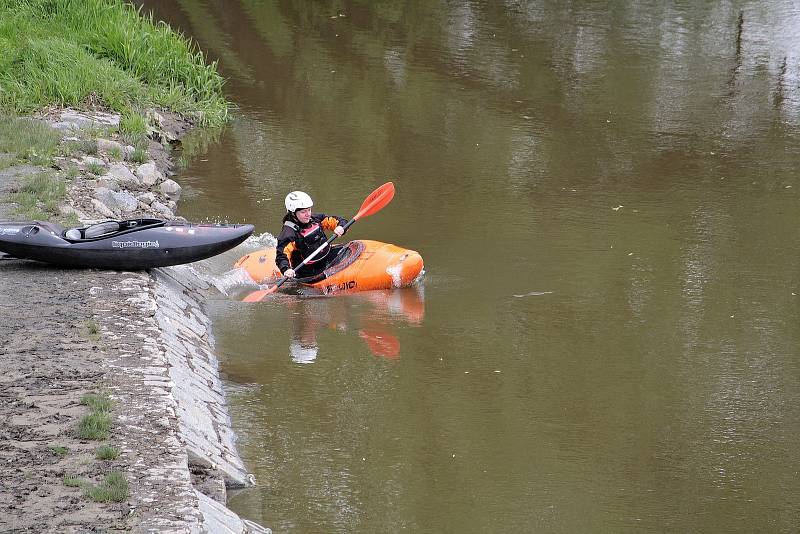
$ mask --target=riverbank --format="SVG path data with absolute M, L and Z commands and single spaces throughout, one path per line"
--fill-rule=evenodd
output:
M 236 451 L 214 354 L 210 323 L 203 311 L 203 292 L 211 290 L 182 266 L 134 273 L 93 270 L 64 270 L 33 262 L 6 259 L 0 262 L 0 304 L 7 319 L 0 324 L 0 414 L 2 438 L 0 481 L 0 531 L 15 532 L 267 532 L 263 527 L 244 521 L 225 508 L 226 488 L 253 484 Z M 181 188 L 169 178 L 171 164 L 164 147 L 186 129 L 181 120 L 154 119 L 155 131 L 146 162 L 130 161 L 132 150 L 112 133 L 120 115 L 53 110 L 37 118 L 60 132 L 60 144 L 97 145 L 96 154 L 75 152 L 54 158 L 55 170 L 33 165 L 12 166 L 0 171 L 0 192 L 14 195 L 30 177 L 52 171 L 54 180 L 64 180 L 65 194 L 60 213 L 87 223 L 109 217 L 171 216 Z M 106 394 L 113 401 L 108 438 L 94 441 L 81 436 L 77 429 L 92 409 L 81 401 L 89 394 Z M 99 487 L 114 473 L 122 474 L 127 485 L 125 497 L 98 503 L 91 495 L 90 489 Z M 14 218 L 17 207 L 7 202 L 0 205 L 0 219 Z M 115 458 L 101 458 L 97 452 L 103 446 L 119 451 Z

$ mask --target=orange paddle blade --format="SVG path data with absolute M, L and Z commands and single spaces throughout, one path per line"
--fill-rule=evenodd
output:
M 392 182 L 387 182 L 372 192 L 363 202 L 358 212 L 352 219 L 357 220 L 362 217 L 371 215 L 382 209 L 384 207 L 392 200 L 395 192 L 395 188 Z
M 265 290 L 261 290 L 255 291 L 246 296 L 241 302 L 260 302 L 266 298 L 269 295 L 273 293 L 277 290 L 279 286 L 275 285 Z
M 364 330 L 360 330 L 359 335 L 367 344 L 372 354 L 389 359 L 399 359 L 400 351 L 400 341 L 394 336 L 387 333 L 383 333 L 369 332 Z

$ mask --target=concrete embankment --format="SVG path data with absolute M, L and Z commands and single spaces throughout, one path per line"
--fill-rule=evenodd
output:
M 270 532 L 265 528 L 239 517 L 225 506 L 227 490 L 254 484 L 238 454 L 218 370 L 210 321 L 202 308 L 210 288 L 184 266 L 136 272 L 61 269 L 23 260 L 0 261 L 0 304 L 5 320 L 0 323 L 0 423 L 0 459 L 8 468 L 0 472 L 0 530 L 27 532 L 81 532 L 105 529 L 111 532 Z M 174 187 L 163 188 L 168 173 L 163 164 L 153 179 L 143 180 L 138 166 L 100 154 L 89 164 L 110 169 L 98 179 L 82 173 L 70 180 L 66 210 L 78 214 L 84 223 L 104 218 L 102 208 L 107 208 L 115 218 L 151 215 L 169 205 Z M 75 428 L 88 409 L 79 403 L 83 394 L 106 390 L 114 401 L 112 432 L 107 441 L 122 452 L 113 462 L 99 462 L 93 453 L 98 444 L 76 437 Z M 66 478 L 99 481 L 110 469 L 123 473 L 130 489 L 125 502 L 99 503 L 82 496 L 81 488 L 65 484 Z M 34 169 L 12 169 L 0 172 L 0 189 L 11 190 Z M 64 131 L 65 138 L 74 137 L 82 126 L 76 124 Z M 104 202 L 101 198 L 134 199 L 138 202 Z M 0 206 L 0 217 L 9 218 L 8 206 Z M 73 158 L 75 165 L 83 166 L 85 159 Z M 92 125 L 91 115 L 82 115 Z
M 119 281 L 111 286 L 92 287 L 91 293 L 103 338 L 107 339 L 109 356 L 104 362 L 112 379 L 113 396 L 124 411 L 118 415 L 120 423 L 115 432 L 123 449 L 138 473 L 147 475 L 136 480 L 131 500 L 148 510 L 139 528 L 144 531 L 171 532 L 193 531 L 228 532 L 263 532 L 267 530 L 239 518 L 225 507 L 227 487 L 245 487 L 253 483 L 238 454 L 213 349 L 211 325 L 202 308 L 203 293 L 213 290 L 195 277 L 190 269 L 179 267 L 154 270 L 150 273 L 121 273 Z

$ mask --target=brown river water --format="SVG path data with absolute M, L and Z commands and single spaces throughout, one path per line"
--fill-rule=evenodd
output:
M 260 486 L 234 495 L 229 503 L 238 513 L 281 532 L 786 532 L 800 525 L 800 218 L 800 7 L 789 1 L 457 1 L 439 2 L 166 0 L 144 6 L 195 40 L 227 77 L 226 93 L 239 109 L 224 132 L 187 139 L 186 166 L 176 179 L 186 187 L 179 213 L 188 219 L 254 222 L 259 238 L 200 267 L 231 295 L 209 303 L 241 453 Z M 312 194 L 320 211 L 351 217 L 371 190 L 392 179 L 398 192 L 389 206 L 354 225 L 347 237 L 380 240 L 416 250 L 425 258 L 425 280 L 415 288 L 332 298 L 280 295 L 255 305 L 237 301 L 246 286 L 229 271 L 236 258 L 269 242 L 280 229 L 285 193 L 298 188 Z

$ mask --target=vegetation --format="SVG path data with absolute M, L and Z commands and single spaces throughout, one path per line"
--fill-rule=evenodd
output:
M 0 154 L 4 155 L 4 160 L 8 160 L 7 166 L 17 161 L 25 161 L 36 165 L 49 164 L 51 157 L 56 153 L 60 137 L 58 132 L 45 123 L 37 120 L 26 118 L 18 118 L 0 115 Z M 2 43 L 0 39 L 0 54 L 2 54 Z M 2 82 L 0 82 L 0 95 L 2 92 Z
M 84 395 L 81 399 L 81 404 L 90 407 L 95 412 L 110 412 L 113 407 L 113 401 L 107 393 L 100 393 L 98 394 L 90 394 Z
M 81 419 L 78 429 L 78 435 L 81 439 L 94 440 L 102 440 L 107 439 L 110 434 L 111 424 L 111 416 L 107 413 L 92 413 Z
M 112 472 L 105 476 L 103 481 L 97 486 L 85 485 L 85 491 L 86 495 L 95 502 L 121 502 L 127 499 L 128 495 L 128 484 L 123 474 L 119 472 Z
M 95 163 L 93 162 L 88 165 L 86 169 L 88 173 L 97 176 L 104 174 L 106 168 L 101 164 Z
M 142 164 L 148 160 L 147 152 L 144 150 L 139 148 L 135 148 L 130 158 L 131 161 Z
M 126 119 L 121 128 L 141 131 L 141 116 L 134 110 L 158 107 L 196 116 L 202 125 L 218 125 L 227 121 L 228 105 L 222 94 L 223 80 L 217 71 L 215 62 L 207 64 L 204 56 L 191 41 L 122 0 L 78 0 L 58 2 L 47 0 L 1 0 L 0 5 L 0 109 L 13 113 L 28 113 L 50 105 L 81 107 L 98 105 L 122 113 Z
M 50 451 L 57 456 L 62 457 L 66 456 L 68 454 L 69 450 L 69 449 L 63 446 L 52 446 L 54 447 L 50 447 Z
M 147 119 L 140 114 L 131 112 L 123 115 L 120 120 L 120 133 L 127 134 L 133 136 L 145 136 L 147 133 Z
M 77 434 L 81 439 L 96 440 L 103 440 L 108 438 L 112 424 L 112 419 L 110 413 L 114 403 L 106 393 L 99 394 L 87 394 L 81 400 L 81 404 L 85 405 L 91 408 L 92 412 L 81 419 L 77 430 Z
M 84 484 L 83 480 L 76 476 L 72 475 L 65 475 L 62 480 L 65 486 L 71 487 L 79 487 Z
M 110 446 L 103 446 L 98 448 L 95 452 L 97 459 L 108 461 L 109 460 L 113 460 L 119 457 L 120 451 L 116 447 Z
M 99 339 L 100 335 L 100 331 L 99 326 L 94 319 L 89 319 L 83 322 L 86 329 L 88 336 L 91 340 L 95 340 Z M 109 398 L 109 403 L 111 402 Z M 110 404 L 109 407 L 110 410 Z
M 82 487 L 86 496 L 96 502 L 121 502 L 127 499 L 129 493 L 129 489 L 127 481 L 122 473 L 114 471 L 106 475 L 101 483 L 96 486 L 91 484 L 75 475 L 66 475 L 62 478 L 64 485 L 70 487 Z
M 17 193 L 11 195 L 11 201 L 17 204 L 16 212 L 24 218 L 34 220 L 46 220 L 60 215 L 59 204 L 64 198 L 66 193 L 66 186 L 64 180 L 48 172 L 42 172 L 28 177 Z

